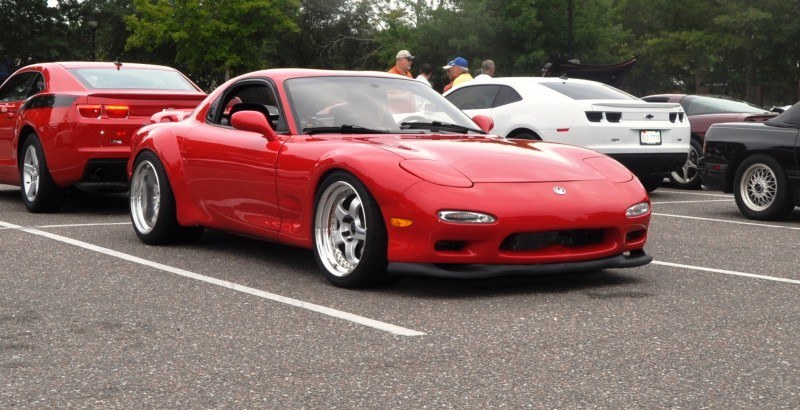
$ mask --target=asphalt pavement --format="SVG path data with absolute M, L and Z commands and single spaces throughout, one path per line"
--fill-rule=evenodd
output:
M 653 215 L 646 249 L 656 260 L 644 267 L 559 276 L 464 280 L 406 277 L 387 287 L 363 291 L 333 288 L 316 269 L 311 252 L 210 230 L 194 244 L 158 247 L 141 244 L 130 225 L 126 195 L 73 195 L 61 214 L 29 214 L 22 205 L 18 187 L 0 187 L 0 408 L 94 407 L 155 408 L 527 408 L 800 408 L 800 321 L 793 308 L 800 305 L 800 207 L 784 222 L 754 222 L 741 217 L 730 194 L 661 188 L 652 194 Z

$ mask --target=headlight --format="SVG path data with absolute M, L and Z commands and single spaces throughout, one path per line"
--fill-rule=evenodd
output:
M 636 204 L 630 207 L 626 210 L 626 216 L 630 218 L 646 215 L 650 211 L 649 204 L 650 203 L 644 202 Z
M 439 219 L 446 222 L 455 223 L 480 224 L 490 224 L 495 222 L 496 218 L 490 215 L 482 213 L 470 211 L 448 210 L 443 210 L 438 212 Z

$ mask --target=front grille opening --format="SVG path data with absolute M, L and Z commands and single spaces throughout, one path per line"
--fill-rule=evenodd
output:
M 646 230 L 638 230 L 636 231 L 628 232 L 626 235 L 626 242 L 635 242 L 639 241 L 644 238 L 646 234 Z
M 587 118 L 590 122 L 599 122 L 602 120 L 603 114 L 601 111 L 586 111 L 585 114 Z
M 600 229 L 583 229 L 581 230 L 568 230 L 554 231 L 536 232 L 516 233 L 509 236 L 501 243 L 500 251 L 525 251 L 536 250 L 556 245 L 571 248 L 596 244 L 603 242 L 604 230 Z
M 605 115 L 607 120 L 612 123 L 616 123 L 620 122 L 622 114 L 621 112 L 606 112 Z
M 669 118 L 670 122 L 675 123 L 677 118 L 678 118 L 678 113 L 669 113 Z
M 684 114 L 685 113 L 681 112 L 678 114 L 680 122 L 683 122 L 684 118 Z
M 455 252 L 462 251 L 465 247 L 465 241 L 439 241 L 435 243 L 435 251 Z

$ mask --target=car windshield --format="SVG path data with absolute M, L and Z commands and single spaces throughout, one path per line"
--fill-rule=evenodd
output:
M 287 80 L 285 85 L 299 130 L 307 133 L 330 132 L 367 132 L 371 130 L 386 132 L 464 132 L 477 129 L 476 125 L 462 112 L 428 86 L 418 81 L 411 80 L 363 76 L 325 76 L 298 78 Z
M 112 68 L 76 68 L 68 70 L 88 89 L 136 89 L 159 90 L 192 91 L 197 91 L 193 84 L 176 71 L 160 69 L 134 68 L 124 68 L 119 69 Z
M 600 83 L 588 82 L 578 82 L 566 80 L 558 82 L 541 82 L 540 85 L 547 87 L 575 100 L 603 99 L 608 100 L 639 100 L 638 98 L 618 89 L 608 85 Z
M 686 109 L 688 115 L 727 113 L 755 113 L 764 114 L 769 112 L 765 109 L 743 102 L 719 98 L 700 96 L 693 96 Z

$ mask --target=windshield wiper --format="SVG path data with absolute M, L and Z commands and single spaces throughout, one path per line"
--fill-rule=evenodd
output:
M 440 130 L 454 131 L 462 133 L 473 132 L 484 134 L 486 133 L 481 130 L 455 124 L 437 121 L 433 121 L 431 122 L 404 122 L 400 123 L 400 129 L 428 129 L 433 131 Z
M 307 134 L 332 133 L 355 134 L 385 134 L 390 131 L 366 128 L 358 125 L 348 125 L 346 124 L 338 127 L 308 127 L 303 129 L 303 132 Z

